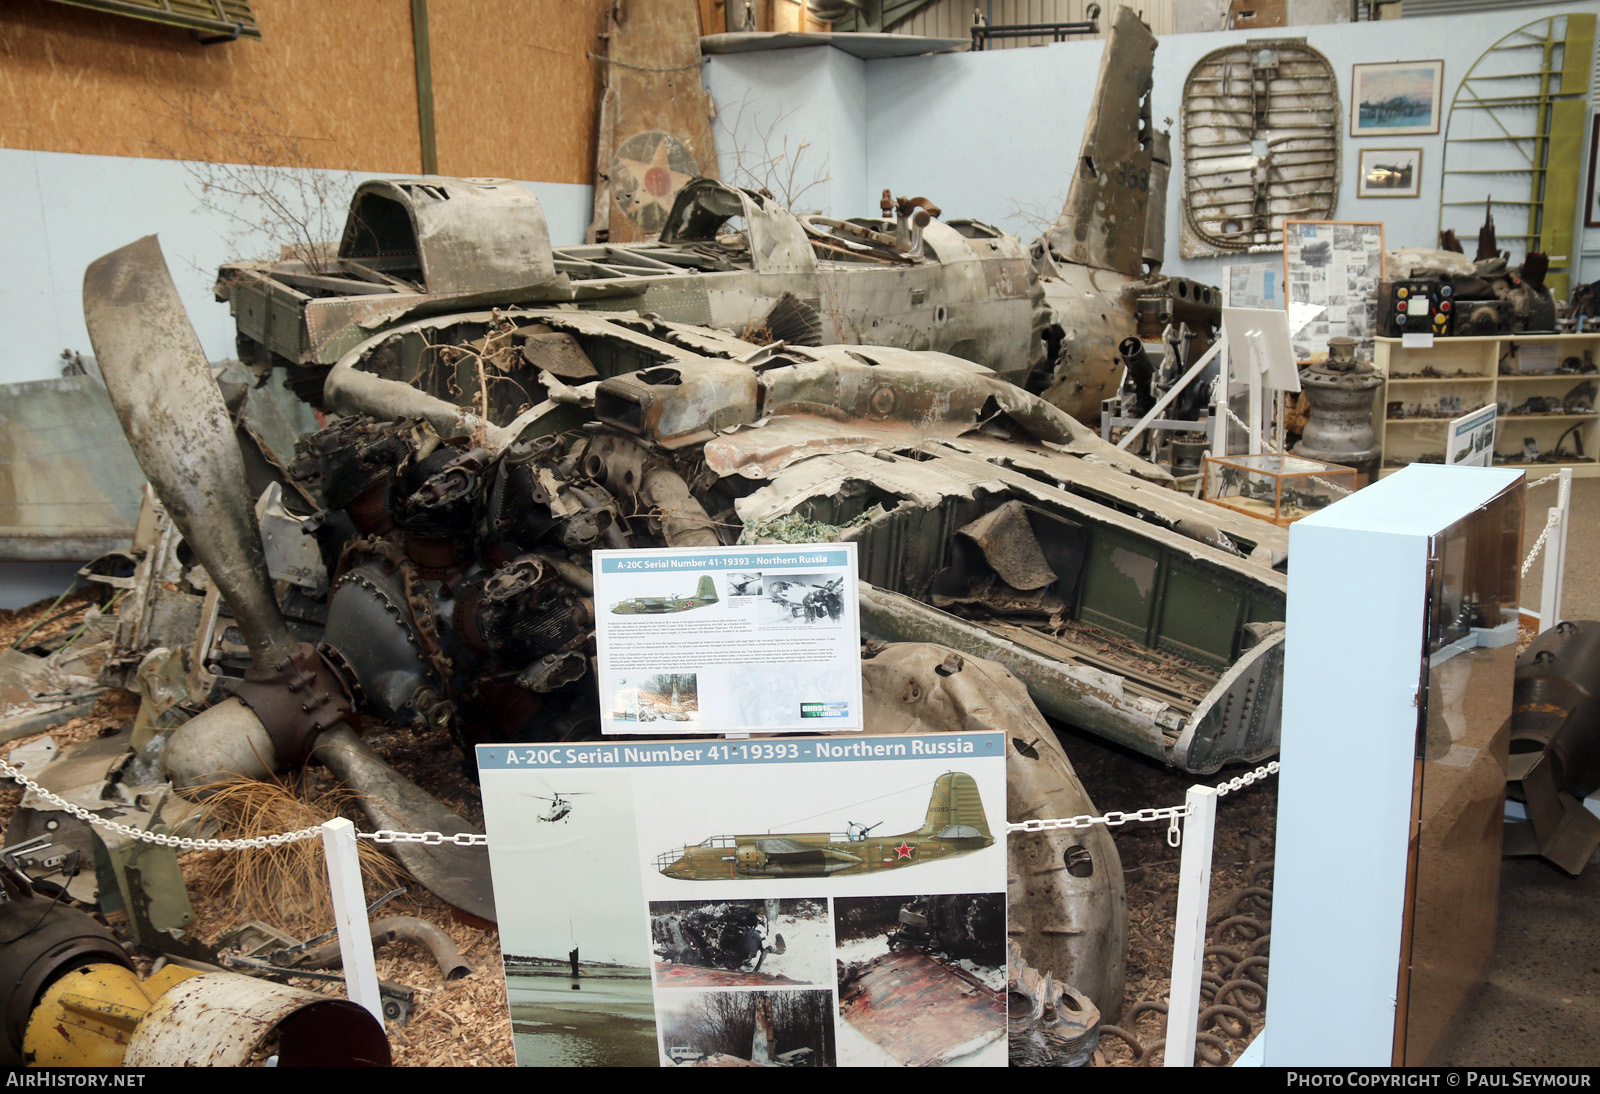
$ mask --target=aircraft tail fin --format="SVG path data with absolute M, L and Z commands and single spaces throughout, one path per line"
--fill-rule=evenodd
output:
M 1131 8 L 1119 7 L 1104 48 L 1095 97 L 1064 209 L 1045 237 L 1055 255 L 1075 263 L 1140 277 L 1152 180 L 1152 129 L 1149 104 L 1156 38 Z
M 927 813 L 925 823 L 919 834 L 944 838 L 980 838 L 993 842 L 977 784 L 971 775 L 961 772 L 947 772 L 936 780 Z
M 701 575 L 694 600 L 709 603 L 716 603 L 719 599 L 714 580 L 711 575 Z

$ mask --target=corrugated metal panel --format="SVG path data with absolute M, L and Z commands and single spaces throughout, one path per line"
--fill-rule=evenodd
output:
M 914 34 L 934 37 L 959 38 L 969 36 L 974 9 L 983 12 L 989 25 L 1006 25 L 1084 21 L 1091 0 L 939 0 L 933 4 L 891 28 L 892 33 Z M 1101 0 L 1100 38 L 1109 33 L 1115 8 L 1126 6 L 1138 11 L 1156 35 L 1175 32 L 1174 6 L 1177 0 L 1149 0 L 1136 4 L 1120 4 L 1113 0 Z M 1050 43 L 1049 35 L 1035 38 L 997 40 L 988 45 L 990 49 L 1022 48 Z

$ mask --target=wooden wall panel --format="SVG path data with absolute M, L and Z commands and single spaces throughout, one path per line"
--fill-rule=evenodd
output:
M 0 9 L 0 139 L 2 147 L 120 156 L 195 159 L 387 172 L 417 172 L 420 162 L 409 3 L 404 0 L 253 0 L 265 40 L 201 46 L 183 30 L 39 0 L 9 0 Z
M 597 107 L 604 77 L 601 63 L 585 55 L 605 53 L 599 34 L 606 0 L 428 0 L 439 171 L 447 175 L 508 177 L 527 180 L 589 184 L 593 179 Z

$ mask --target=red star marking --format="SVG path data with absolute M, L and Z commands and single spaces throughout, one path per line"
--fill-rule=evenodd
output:
M 903 841 L 902 844 L 895 848 L 897 854 L 897 858 L 904 858 L 908 859 L 912 857 L 913 848 L 907 843 Z

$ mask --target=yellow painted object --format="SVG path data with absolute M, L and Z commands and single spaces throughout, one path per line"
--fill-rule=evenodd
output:
M 154 1001 L 180 981 L 202 973 L 170 964 L 141 983 L 135 972 L 113 964 L 93 964 L 67 972 L 48 988 L 33 1011 L 24 1035 L 24 1057 L 34 1066 L 87 1067 L 119 1067 L 135 1027 Z

